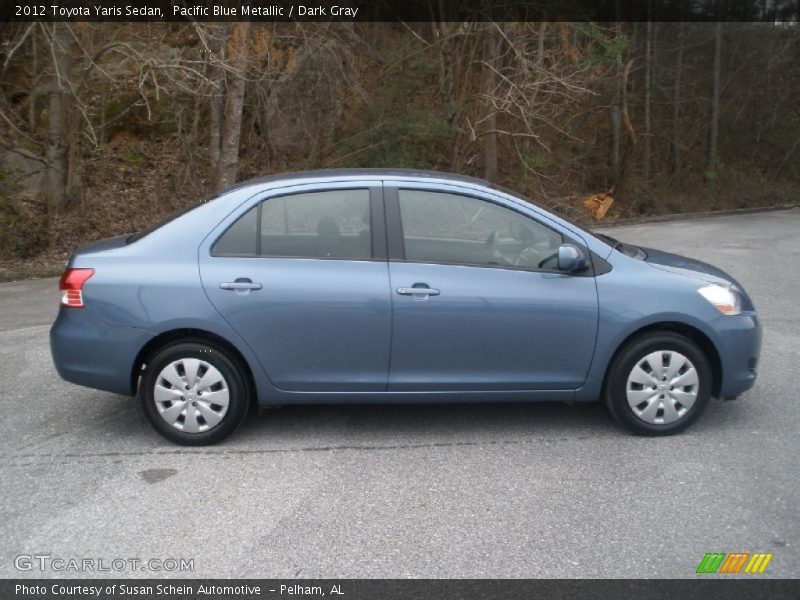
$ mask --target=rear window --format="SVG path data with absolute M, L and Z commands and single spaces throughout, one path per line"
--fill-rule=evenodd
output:
M 176 219 L 204 204 L 202 201 L 201 203 L 177 210 L 162 220 L 151 226 L 141 231 L 128 236 L 125 243 L 130 244 L 139 240 Z

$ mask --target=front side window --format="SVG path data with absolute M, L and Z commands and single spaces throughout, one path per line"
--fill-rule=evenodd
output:
M 216 255 L 239 255 L 247 253 L 234 251 L 245 247 L 252 248 L 252 255 L 275 257 L 367 259 L 372 257 L 370 218 L 370 194 L 368 189 L 355 189 L 304 193 L 278 197 L 265 200 L 260 204 L 260 219 L 256 208 L 252 209 L 231 226 L 216 243 L 212 251 Z
M 406 259 L 411 261 L 453 263 L 478 265 L 516 267 L 528 269 L 557 269 L 557 249 L 562 242 L 561 235 L 538 222 L 517 212 L 490 202 L 462 195 L 448 193 L 400 189 L 398 194 L 403 232 Z

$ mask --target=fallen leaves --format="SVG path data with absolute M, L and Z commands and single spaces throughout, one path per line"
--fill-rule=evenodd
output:
M 604 193 L 598 193 L 584 199 L 583 202 L 584 207 L 598 220 L 602 220 L 603 219 L 614 202 L 614 198 L 610 194 Z

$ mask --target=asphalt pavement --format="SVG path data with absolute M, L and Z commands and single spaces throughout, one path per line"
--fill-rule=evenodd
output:
M 695 577 L 696 567 L 706 552 L 773 552 L 765 577 L 800 577 L 800 384 L 800 210 L 792 210 L 627 226 L 607 231 L 622 240 L 685 254 L 718 265 L 739 279 L 752 295 L 765 327 L 759 378 L 754 388 L 735 402 L 712 401 L 702 419 L 681 436 L 655 439 L 632 436 L 615 424 L 600 404 L 555 404 L 287 407 L 251 417 L 227 442 L 208 448 L 180 448 L 162 439 L 149 426 L 136 399 L 73 386 L 58 379 L 49 355 L 48 330 L 58 308 L 57 280 L 49 279 L 0 285 L 0 577 L 157 576 L 390 578 L 399 577 Z M 117 559 L 191 559 L 195 570 L 174 573 L 130 568 L 92 573 L 15 567 L 15 557 L 35 555 L 94 560 L 97 567 Z

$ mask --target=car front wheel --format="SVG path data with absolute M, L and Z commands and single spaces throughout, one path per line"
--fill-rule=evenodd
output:
M 182 445 L 203 445 L 216 443 L 231 434 L 244 418 L 248 404 L 248 389 L 242 368 L 236 359 L 223 350 L 212 345 L 188 341 L 167 346 L 154 355 L 147 366 L 141 384 L 141 397 L 146 416 L 155 429 L 169 440 Z
M 636 338 L 622 349 L 614 360 L 609 372 L 604 392 L 606 404 L 614 417 L 635 433 L 645 435 L 669 435 L 681 431 L 693 423 L 702 413 L 709 399 L 712 383 L 711 367 L 703 351 L 691 340 L 681 335 L 669 332 L 656 332 Z

